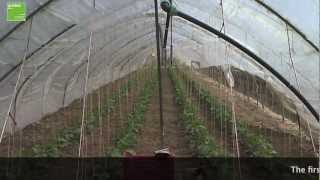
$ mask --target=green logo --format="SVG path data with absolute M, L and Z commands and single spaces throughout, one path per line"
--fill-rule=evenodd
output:
M 26 21 L 26 6 L 25 2 L 8 2 L 7 5 L 7 21 Z

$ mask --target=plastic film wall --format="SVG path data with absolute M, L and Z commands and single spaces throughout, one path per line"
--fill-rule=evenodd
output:
M 97 0 L 95 9 L 91 0 L 55 0 L 38 12 L 33 17 L 28 54 L 35 53 L 27 59 L 20 84 L 21 85 L 16 104 L 16 118 L 20 128 L 38 120 L 45 115 L 71 103 L 75 99 L 81 97 L 83 93 L 85 66 L 88 55 L 90 32 L 93 32 L 92 43 L 92 51 L 89 81 L 90 91 L 99 87 L 134 70 L 146 62 L 150 54 L 154 53 L 155 47 L 154 7 L 153 1 L 143 0 Z M 198 1 L 186 0 L 175 0 L 174 2 L 179 9 L 209 24 L 217 29 L 223 29 L 225 33 L 237 40 L 253 51 L 270 64 L 294 85 L 314 106 L 319 107 L 319 53 L 298 34 L 277 17 L 253 0 L 202 0 Z M 202 67 L 229 64 L 264 78 L 292 98 L 296 100 L 294 96 L 269 73 L 236 48 L 227 44 L 222 40 L 195 26 L 179 18 L 175 17 L 173 21 L 173 36 L 174 56 L 188 63 L 192 60 L 200 61 Z M 24 55 L 27 36 L 31 19 L 18 28 L 0 43 L 0 78 L 5 77 L 0 83 L 0 103 L 1 123 L 6 116 L 18 74 L 19 68 L 11 69 L 16 65 L 20 63 Z M 318 17 L 314 17 L 319 11 L 316 1 L 308 0 L 311 9 L 301 9 L 301 13 L 294 14 L 283 7 L 286 3 L 271 0 L 265 1 L 282 14 L 302 31 L 309 29 L 305 33 L 316 45 L 319 41 L 316 34 L 320 31 L 315 27 L 304 27 L 318 22 L 304 22 L 300 24 L 301 16 L 307 17 L 312 16 L 311 21 L 316 21 Z M 1 35 L 13 28 L 2 19 L 0 23 Z M 316 126 L 315 121 L 297 100 L 302 113 Z M 33 0 L 31 4 L 34 10 L 46 2 Z M 160 21 L 164 30 L 165 13 L 160 10 Z M 1 3 L 0 7 L 4 9 L 5 3 Z

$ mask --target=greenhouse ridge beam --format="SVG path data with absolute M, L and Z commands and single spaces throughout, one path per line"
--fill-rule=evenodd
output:
M 265 3 L 261 0 L 255 0 L 256 2 L 265 8 L 279 18 L 283 21 L 291 28 L 297 33 L 309 44 L 317 51 L 319 52 L 319 47 L 316 46 L 318 45 L 315 45 L 312 41 L 308 39 L 306 35 L 296 27 L 288 20 L 282 16 L 282 15 L 277 12 L 271 7 Z
M 222 33 L 221 32 L 191 16 L 180 11 L 171 6 L 171 3 L 167 1 L 162 1 L 161 4 L 162 9 L 166 12 L 170 14 L 178 16 L 190 22 L 195 24 L 208 31 L 223 39 L 239 49 L 252 58 L 261 65 L 269 71 L 275 76 L 288 88 L 295 94 L 308 109 L 316 119 L 319 123 L 319 114 L 303 95 L 293 86 L 278 72 L 274 69 L 260 57 L 240 43 L 227 35 Z

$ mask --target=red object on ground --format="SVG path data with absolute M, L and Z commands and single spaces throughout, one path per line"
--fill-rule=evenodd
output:
M 169 151 L 160 151 L 156 152 L 154 157 L 133 156 L 127 157 L 124 160 L 124 179 L 127 180 L 174 180 L 174 159 L 175 158 L 170 155 Z

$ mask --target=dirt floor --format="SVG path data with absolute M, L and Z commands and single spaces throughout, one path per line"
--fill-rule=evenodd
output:
M 151 98 L 145 117 L 144 126 L 140 133 L 137 144 L 133 150 L 138 156 L 153 156 L 155 151 L 167 147 L 178 157 L 190 157 L 196 154 L 190 145 L 189 138 L 182 124 L 181 113 L 180 107 L 175 103 L 175 95 L 172 83 L 165 69 L 163 69 L 162 81 L 163 91 L 163 107 L 164 129 L 164 145 L 161 146 L 161 137 L 159 109 L 159 92 L 156 90 Z M 280 156 L 287 157 L 298 157 L 313 156 L 313 147 L 310 141 L 308 134 L 302 131 L 300 134 L 298 125 L 289 119 L 285 118 L 265 107 L 264 108 L 251 97 L 249 98 L 239 92 L 235 92 L 234 100 L 236 105 L 235 110 L 236 116 L 238 120 L 245 121 L 254 132 L 264 135 L 271 142 Z M 0 157 L 19 157 L 26 156 L 35 144 L 46 144 L 52 139 L 57 137 L 58 132 L 63 129 L 74 125 L 81 119 L 82 105 L 82 100 L 78 99 L 68 106 L 59 110 L 55 113 L 48 115 L 38 122 L 30 125 L 12 135 L 5 138 L 0 147 Z M 102 117 L 100 126 L 94 129 L 90 134 L 86 134 L 83 149 L 83 155 L 89 157 L 98 157 L 105 156 L 106 151 L 112 148 L 119 132 L 124 125 L 127 116 L 132 110 L 139 93 L 143 87 L 143 84 L 138 84 L 130 89 L 128 96 L 124 96 L 121 100 L 120 105 L 115 108 L 109 116 Z M 225 152 L 234 153 L 234 147 L 230 125 L 217 122 L 209 121 L 210 117 L 206 106 L 202 103 L 201 110 L 198 115 L 203 119 L 206 126 L 220 146 Z M 230 106 L 230 92 L 229 88 L 219 84 L 214 80 L 200 73 L 194 73 L 193 78 L 205 85 L 212 95 L 217 96 L 220 101 Z M 88 110 L 99 109 L 98 102 L 100 96 L 100 101 L 104 101 L 126 81 L 127 77 L 109 84 L 95 91 L 88 96 Z M 77 157 L 79 144 L 75 143 L 66 147 L 61 150 L 61 155 L 69 157 Z M 247 156 L 249 151 L 240 138 L 240 150 L 241 156 Z M 193 98 L 194 103 L 200 103 L 195 94 Z
M 236 156 L 237 152 L 235 148 L 236 147 L 235 145 L 234 136 L 232 133 L 232 124 L 228 123 L 225 121 L 214 120 L 209 114 L 209 110 L 207 104 L 203 103 L 205 102 L 200 102 L 196 95 L 194 94 L 192 98 L 191 97 L 193 104 L 201 104 L 199 109 L 200 109 L 197 114 L 200 119 L 203 120 L 203 124 L 205 125 L 208 130 L 210 134 L 218 144 L 222 151 L 224 152 L 225 156 L 230 156 L 228 155 L 232 154 L 232 156 Z M 240 156 L 243 157 L 248 157 L 251 155 L 249 150 L 244 141 L 240 138 L 239 139 L 239 148 Z
M 62 108 L 58 111 L 47 116 L 35 123 L 29 125 L 25 128 L 19 131 L 17 131 L 12 135 L 5 138 L 1 144 L 0 149 L 0 157 L 20 157 L 31 156 L 30 152 L 34 145 L 39 145 L 48 143 L 51 140 L 57 137 L 58 132 L 64 129 L 79 123 L 78 121 L 81 120 L 82 104 L 82 99 L 78 99 L 71 103 L 68 107 Z M 86 153 L 89 156 L 101 156 L 103 153 L 109 146 L 114 138 L 115 138 L 121 124 L 121 120 L 125 118 L 127 112 L 131 111 L 134 101 L 138 94 L 139 86 L 135 86 L 130 89 L 127 96 L 121 97 L 121 111 L 119 106 L 117 106 L 108 117 L 103 117 L 102 121 L 107 123 L 102 124 L 101 128 L 96 128 L 93 133 L 85 137 Z M 112 92 L 115 92 L 122 84 L 126 83 L 128 78 L 132 78 L 135 74 L 133 74 L 113 82 L 99 89 L 88 95 L 87 99 L 89 112 L 90 110 L 98 108 L 99 95 L 100 97 L 100 101 L 103 102 L 108 99 Z M 64 148 L 62 151 L 63 156 L 74 157 L 78 156 L 78 143 Z M 120 116 L 120 111 L 121 113 L 121 119 Z
M 61 109 L 55 113 L 48 115 L 38 122 L 31 124 L 22 130 L 17 132 L 13 135 L 6 137 L 2 143 L 0 149 L 0 156 L 5 157 L 14 157 L 29 156 L 31 150 L 34 145 L 39 145 L 48 143 L 52 139 L 56 138 L 59 131 L 74 125 L 81 118 L 82 104 L 81 99 L 75 101 L 67 107 Z M 140 91 L 143 87 L 143 84 L 139 84 L 130 90 L 127 96 L 121 99 L 120 105 L 115 108 L 110 115 L 106 117 L 102 117 L 100 127 L 96 128 L 89 134 L 85 135 L 83 150 L 83 156 L 90 157 L 98 157 L 105 156 L 106 151 L 112 148 L 118 133 L 124 125 L 127 115 L 132 111 L 134 103 Z M 165 135 L 164 138 L 164 147 L 169 147 L 176 156 L 181 157 L 189 157 L 193 155 L 192 149 L 190 147 L 187 136 L 180 122 L 179 116 L 180 112 L 178 107 L 175 102 L 173 87 L 167 73 L 163 73 L 163 98 L 164 108 L 163 110 Z M 149 106 L 145 116 L 145 124 L 139 138 L 138 143 L 134 150 L 138 155 L 145 156 L 153 156 L 154 151 L 161 149 L 160 137 L 159 96 L 157 90 L 152 97 Z M 98 106 L 98 97 L 100 96 L 100 101 L 106 100 L 110 94 L 120 86 L 120 80 L 103 87 L 89 95 L 87 99 L 90 105 L 88 107 L 89 111 L 96 108 L 102 108 Z M 60 152 L 65 157 L 78 157 L 78 151 L 79 143 L 75 143 L 61 149 Z
M 105 156 L 107 151 L 114 147 L 114 142 L 125 123 L 126 119 L 128 115 L 133 109 L 133 104 L 137 99 L 139 90 L 132 90 L 128 92 L 128 96 L 121 98 L 120 103 L 108 116 L 102 118 L 99 127 L 94 129 L 90 134 L 85 135 L 83 144 L 84 144 L 82 152 L 84 157 L 101 157 Z M 74 157 L 78 155 L 79 144 L 74 144 L 66 147 L 62 150 L 62 155 L 70 157 Z
M 162 77 L 163 95 L 163 109 L 164 131 L 164 145 L 165 146 L 161 147 L 161 137 L 159 109 L 159 95 L 158 90 L 151 99 L 148 110 L 145 116 L 145 124 L 143 129 L 140 134 L 138 142 L 134 150 L 138 156 L 154 156 L 154 151 L 169 147 L 168 148 L 174 153 L 176 157 L 191 157 L 194 153 L 190 146 L 187 135 L 182 125 L 179 115 L 181 113 L 175 101 L 175 95 L 172 83 L 168 76 L 168 74 L 164 68 L 163 71 Z
M 257 133 L 264 135 L 272 144 L 280 156 L 287 157 L 314 156 L 313 147 L 307 132 L 302 131 L 299 132 L 299 126 L 290 119 L 284 118 L 280 115 L 275 113 L 266 107 L 262 107 L 260 103 L 257 104 L 255 99 L 246 97 L 246 96 L 238 92 L 234 92 L 235 111 L 237 119 L 243 121 L 248 124 L 250 129 L 251 129 Z M 214 80 L 202 74 L 194 72 L 192 77 L 205 85 L 207 89 L 209 89 L 212 95 L 216 96 L 219 100 L 225 104 L 230 107 L 231 99 L 231 94 L 229 88 L 220 84 L 220 85 Z M 240 140 L 240 145 L 242 144 Z

